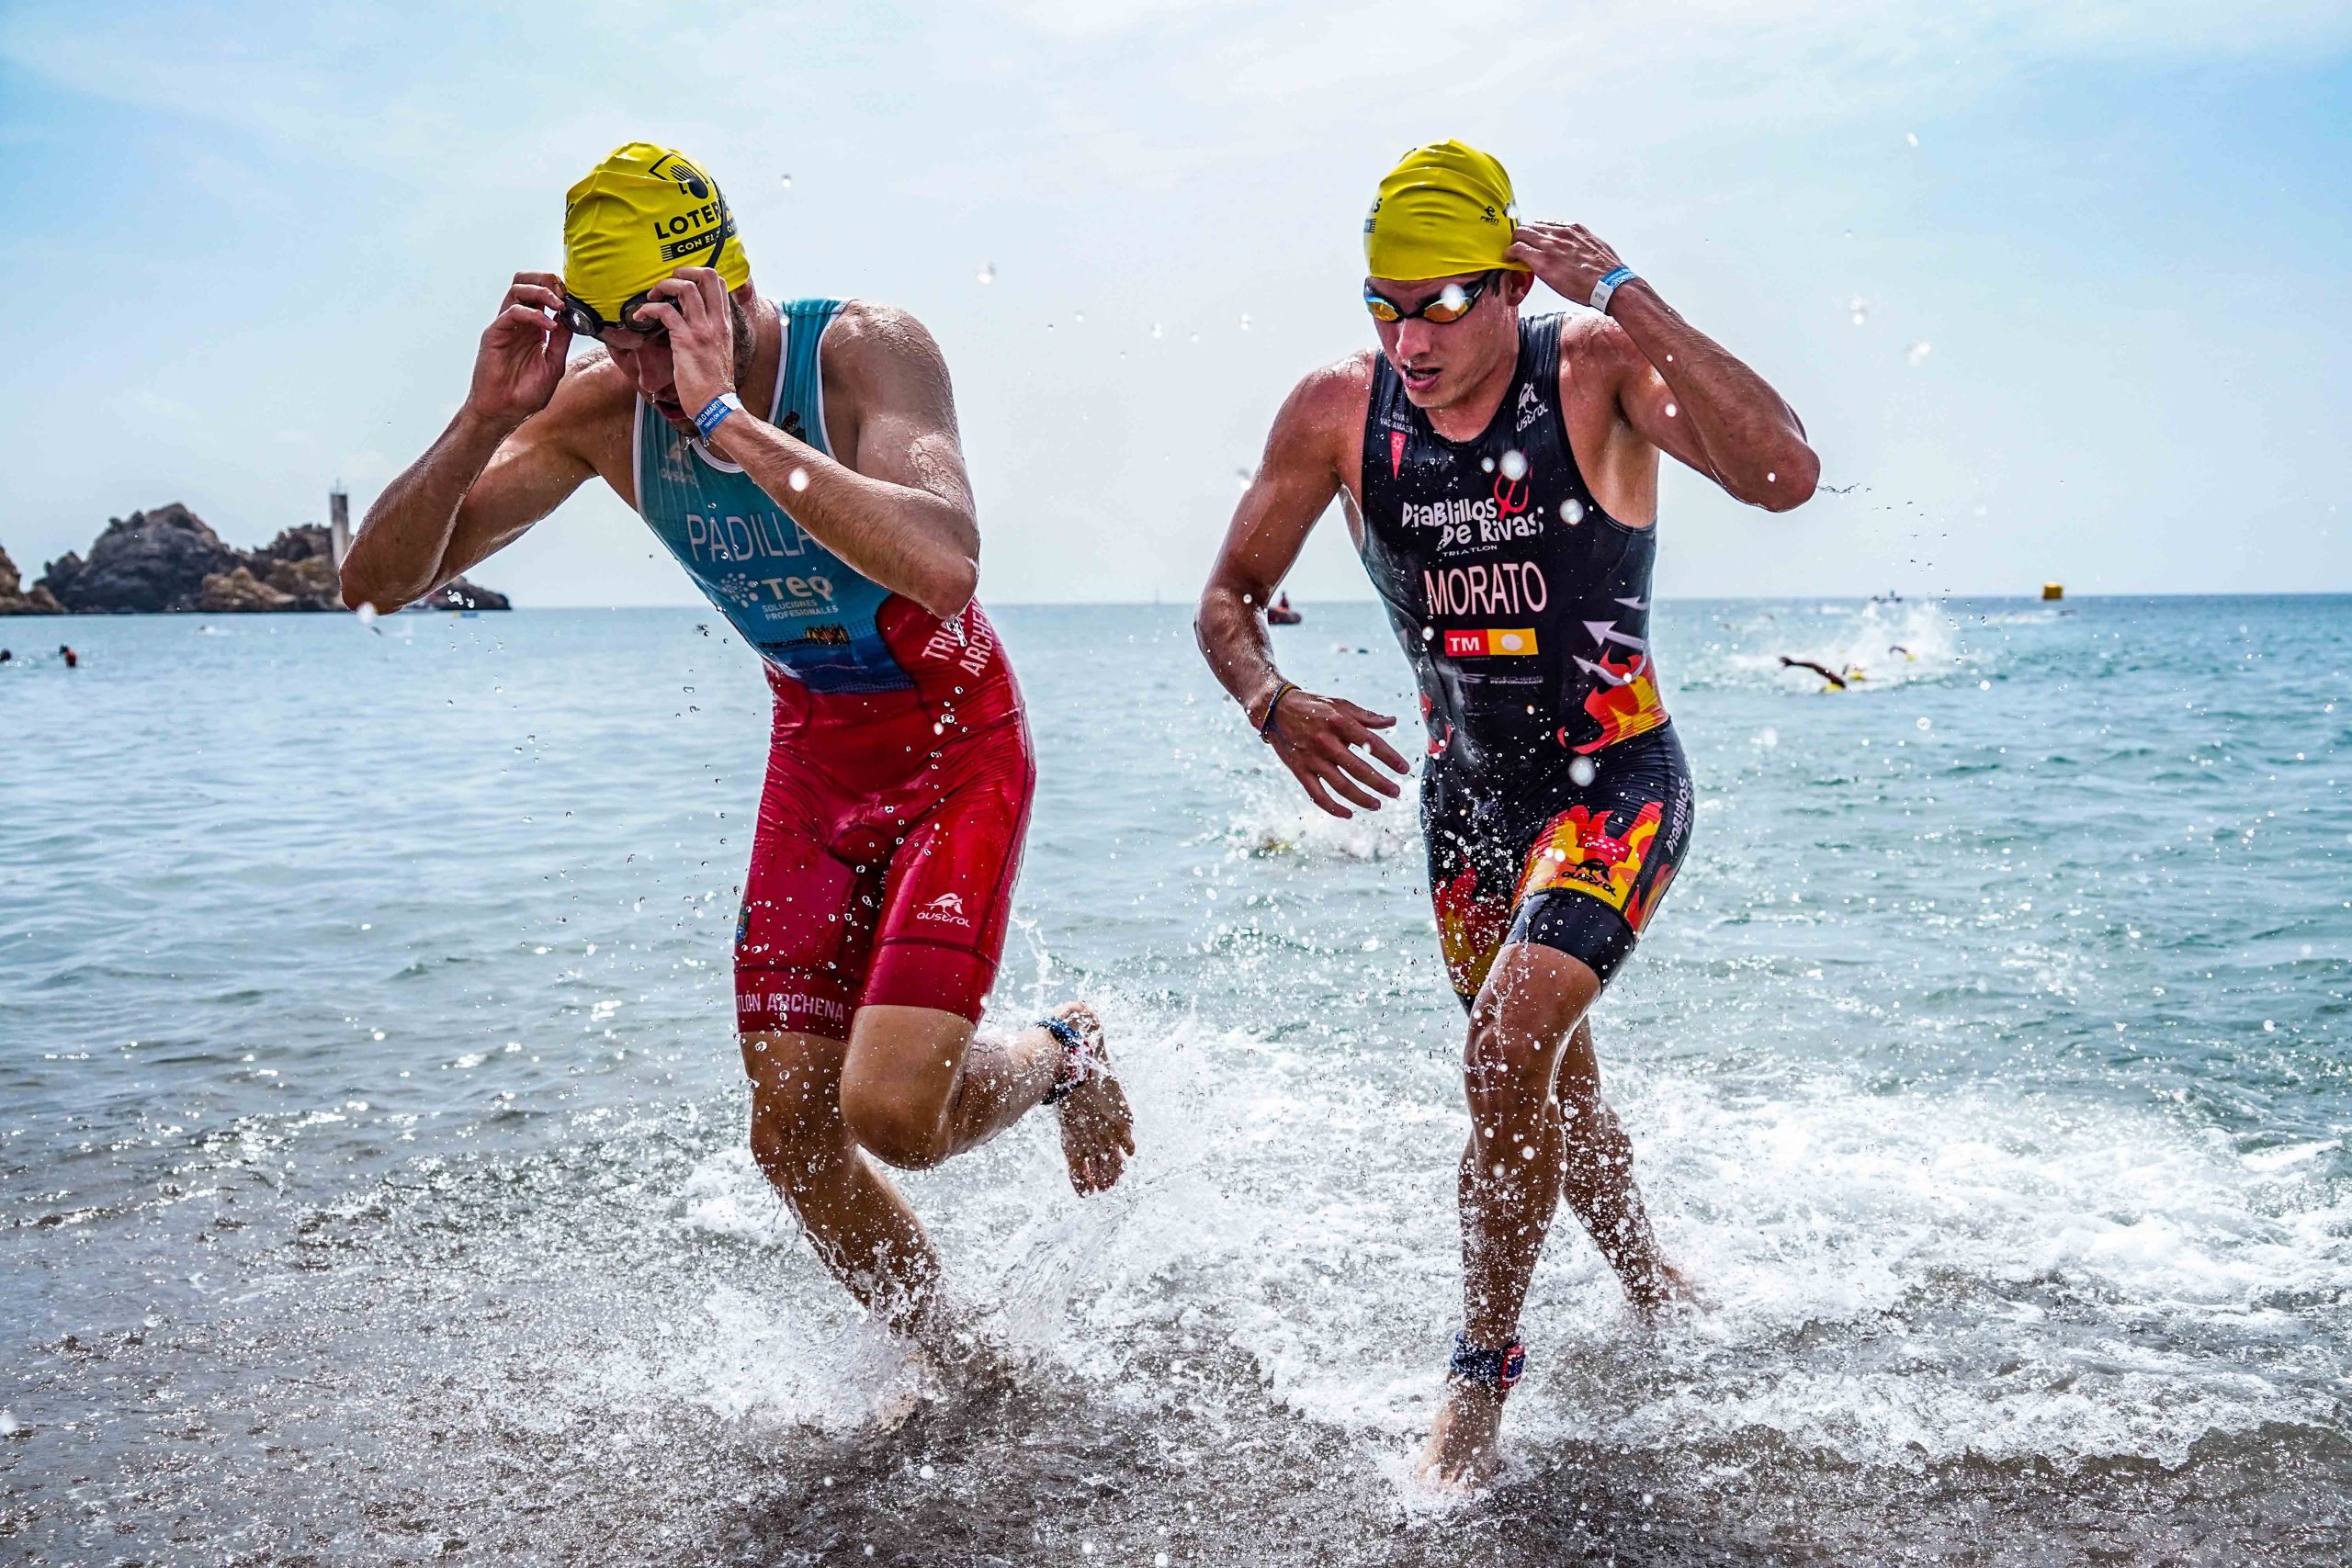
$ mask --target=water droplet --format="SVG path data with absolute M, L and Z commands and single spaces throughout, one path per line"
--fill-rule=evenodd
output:
M 1468 303 L 1468 295 L 1459 283 L 1448 283 L 1441 291 L 1438 301 L 1450 310 L 1458 312 Z
M 1924 339 L 1912 344 L 1906 352 L 1906 361 L 1913 366 L 1919 366 L 1931 353 L 1931 344 Z
M 781 187 L 789 189 L 793 183 L 792 176 L 787 173 L 780 176 Z
M 1500 469 L 1505 478 L 1515 481 L 1524 478 L 1529 469 L 1529 462 L 1523 452 L 1517 449 L 1505 451 L 1500 460 Z
M 1491 457 L 1482 457 L 1481 462 L 1482 471 L 1491 473 L 1495 471 L 1496 466 L 1495 460 Z
M 1923 716 L 1916 719 L 1915 726 L 1917 730 L 1924 732 L 1931 730 L 1932 727 L 1931 719 Z
M 1668 418 L 1679 417 L 1679 406 L 1673 402 L 1668 402 L 1665 408 L 1665 412 Z
M 1247 331 L 1250 329 L 1250 317 L 1245 313 L 1241 315 L 1239 322 L 1240 330 Z
M 1152 328 L 1150 335 L 1155 341 L 1163 337 L 1163 327 L 1159 323 L 1155 323 Z
M 1849 299 L 1849 308 L 1853 324 L 1859 327 L 1865 323 L 1869 309 L 1869 302 L 1861 297 L 1856 296 Z
M 1597 766 L 1589 757 L 1580 755 L 1572 760 L 1569 768 L 1569 775 L 1573 783 L 1579 787 L 1589 786 L 1597 776 Z
M 356 608 L 355 613 L 361 626 L 372 626 L 379 617 L 379 613 L 373 604 L 364 603 Z
M 1566 521 L 1572 525 L 1580 524 L 1584 518 L 1586 510 L 1580 501 L 1571 497 L 1563 502 L 1561 509 L 1562 514 Z
M 985 262 L 978 268 L 976 275 L 976 281 L 984 285 L 990 284 L 996 279 L 996 265 L 991 262 Z
M 1915 132 L 1906 132 L 1905 141 L 1910 147 L 1917 148 L 1919 144 L 1919 140 Z
M 1777 471 L 1768 471 L 1767 479 L 1769 483 L 1777 483 Z
M 806 470 L 802 468 L 795 468 L 788 477 L 788 482 L 791 489 L 797 492 L 803 491 L 808 488 L 808 477 Z
M 1421 629 L 1421 635 L 1425 642 L 1432 640 L 1434 637 L 1434 627 L 1425 625 Z
M 925 1463 L 919 1468 L 919 1477 L 926 1481 L 935 1479 L 936 1475 L 935 1468 L 931 1463 Z

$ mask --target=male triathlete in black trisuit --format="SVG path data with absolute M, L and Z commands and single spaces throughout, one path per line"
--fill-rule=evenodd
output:
M 1367 299 L 1382 344 L 1307 376 L 1283 406 L 1203 596 L 1196 628 L 1213 669 L 1319 807 L 1341 818 L 1396 795 L 1408 762 L 1377 733 L 1396 721 L 1282 680 L 1258 607 L 1265 604 L 1335 495 L 1419 680 L 1430 739 L 1420 794 L 1434 907 L 1450 976 L 1470 1015 L 1464 1074 L 1474 1124 L 1461 1167 L 1465 1322 L 1422 1465 L 1442 1484 L 1461 1484 L 1491 1472 L 1503 1399 L 1522 1366 L 1517 1320 L 1546 1230 L 1565 1197 L 1647 1315 L 1688 1291 L 1659 1254 L 1633 1179 L 1630 1145 L 1601 1096 L 1588 1013 L 1663 897 L 1687 842 L 1693 810 L 1687 763 L 1659 699 L 1647 634 L 1659 451 L 1669 453 L 1743 501 L 1781 512 L 1813 494 L 1818 464 L 1792 412 L 1758 376 L 1682 320 L 1581 226 L 1514 223 L 1509 176 L 1488 155 L 1449 141 L 1416 150 L 1386 178 L 1366 224 Z M 1517 310 L 1535 277 L 1591 310 L 1521 321 Z

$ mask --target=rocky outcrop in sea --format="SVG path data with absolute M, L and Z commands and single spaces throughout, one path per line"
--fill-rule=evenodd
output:
M 201 518 L 178 502 L 110 521 L 85 558 L 73 551 L 49 563 L 35 587 L 22 591 L 19 571 L 0 550 L 0 614 L 232 613 L 343 610 L 330 529 L 315 523 L 286 529 L 266 547 L 243 551 L 228 545 Z M 506 597 L 458 578 L 422 603 L 425 607 L 478 610 L 510 609 Z
M 0 547 L 0 615 L 52 615 L 64 613 L 63 608 L 44 586 L 36 585 L 29 592 L 23 592 L 20 570 L 4 549 Z

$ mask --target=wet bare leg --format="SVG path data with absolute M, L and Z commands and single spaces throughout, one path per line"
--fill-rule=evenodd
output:
M 1687 1279 L 1662 1256 L 1633 1173 L 1633 1148 L 1620 1122 L 1601 1095 L 1589 1017 L 1580 1020 L 1562 1055 L 1552 1105 L 1561 1123 L 1561 1196 L 1617 1273 L 1633 1309 L 1646 1323 L 1657 1323 L 1675 1303 L 1695 1299 Z
M 1059 1038 L 1039 1025 L 1005 1036 L 978 1035 L 960 1015 L 911 1008 L 868 1007 L 857 1013 L 842 1075 L 842 1111 L 852 1134 L 864 1148 L 902 1168 L 925 1168 L 990 1139 L 1041 1104 L 1060 1072 L 1065 1052 Z M 1133 1150 L 1132 1116 L 1123 1091 L 1108 1072 L 1097 1072 L 1059 1102 L 1061 1138 L 1073 1185 L 1082 1194 L 1102 1190 L 1116 1181 Z M 1072 1002 L 1056 1010 L 1101 1047 L 1102 1026 L 1090 1007 Z
M 1458 1175 L 1464 1241 L 1465 1332 L 1474 1346 L 1492 1349 L 1510 1344 L 1553 1217 L 1564 1195 L 1617 1269 L 1638 1310 L 1653 1311 L 1672 1294 L 1679 1278 L 1661 1259 L 1633 1179 L 1630 1145 L 1600 1095 L 1598 1070 L 1585 1016 L 1600 987 L 1589 965 L 1538 944 L 1511 944 L 1501 949 L 1472 1011 L 1464 1069 L 1473 1126 Z M 1476 1484 L 1493 1472 L 1503 1400 L 1485 1386 L 1451 1382 L 1420 1461 L 1422 1475 L 1441 1485 Z
M 771 1032 L 742 1035 L 743 1058 L 753 1086 L 752 1149 L 759 1165 L 795 1209 L 826 1267 L 879 1319 L 947 1357 L 955 1326 L 942 1302 L 938 1256 L 904 1198 L 876 1163 L 924 1169 L 988 1140 L 1039 1105 L 1059 1072 L 1064 1047 L 1049 1031 L 1035 1027 L 1007 1037 L 981 1036 L 958 1014 L 925 1009 L 871 1007 L 857 1012 L 849 1043 L 802 1033 Z M 1075 1187 L 1086 1193 L 1112 1184 L 1133 1148 L 1130 1115 L 1117 1085 L 1103 1075 L 1062 1101 L 1062 1136 Z M 1083 1004 L 1069 1004 L 1060 1012 L 1099 1037 L 1100 1025 Z
M 752 1089 L 751 1144 L 755 1161 L 793 1208 L 823 1264 L 877 1319 L 902 1332 L 919 1335 L 936 1314 L 940 1269 L 937 1254 L 900 1192 L 853 1139 L 841 1113 L 841 1081 L 845 1043 L 816 1035 L 778 1032 L 743 1034 L 741 1042 Z

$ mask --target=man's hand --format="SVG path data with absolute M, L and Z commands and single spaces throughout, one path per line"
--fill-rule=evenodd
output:
M 1373 758 L 1400 777 L 1409 775 L 1410 764 L 1376 731 L 1395 727 L 1396 718 L 1371 712 L 1341 698 L 1329 698 L 1293 687 L 1282 691 L 1272 734 L 1272 747 L 1317 807 L 1334 817 L 1347 819 L 1354 814 L 1331 798 L 1335 795 L 1368 812 L 1380 808 L 1375 794 L 1394 799 L 1401 794 L 1400 786 L 1372 765 Z
M 467 401 L 469 410 L 500 429 L 510 430 L 547 406 L 564 372 L 572 333 L 562 322 L 563 285 L 559 276 L 523 271 L 515 275 L 498 314 L 481 338 Z
M 651 288 L 649 301 L 639 309 L 639 318 L 666 327 L 680 403 L 689 420 L 696 416 L 716 396 L 735 390 L 734 335 L 727 287 L 718 271 L 707 267 L 684 266 Z
M 1581 224 L 1521 223 L 1506 256 L 1532 267 L 1538 277 L 1556 293 L 1581 305 L 1588 303 L 1600 276 L 1623 265 L 1616 253 Z

